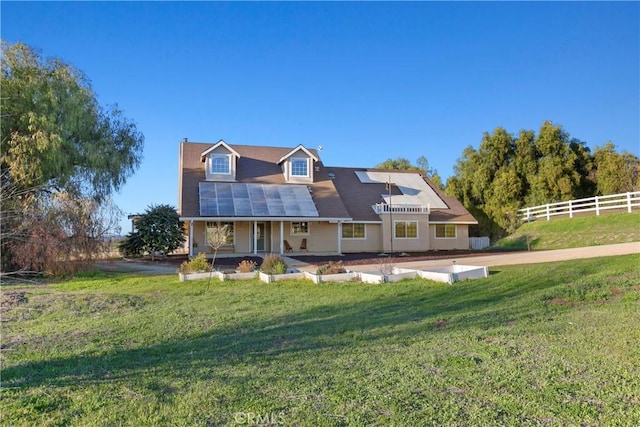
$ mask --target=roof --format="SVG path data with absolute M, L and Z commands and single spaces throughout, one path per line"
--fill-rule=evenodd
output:
M 328 167 L 322 163 L 316 150 L 299 146 L 295 148 L 239 145 L 228 145 L 222 140 L 215 144 L 192 142 L 181 142 L 180 149 L 179 215 L 184 218 L 200 218 L 199 184 L 206 182 L 201 161 L 201 155 L 218 144 L 223 143 L 238 156 L 236 183 L 278 185 L 307 187 L 318 213 L 317 219 L 331 219 L 348 221 L 381 222 L 380 216 L 374 212 L 372 206 L 385 200 L 389 193 L 388 187 L 381 181 L 381 177 L 392 175 L 391 195 L 393 200 L 402 200 L 412 195 L 411 191 L 418 181 L 425 200 L 432 200 L 429 220 L 433 223 L 442 222 L 476 224 L 478 223 L 456 198 L 448 196 L 427 178 L 418 171 L 400 170 L 386 170 L 366 168 Z M 293 184 L 287 183 L 279 163 L 301 149 L 318 161 L 314 165 L 314 182 L 307 184 Z M 371 178 L 368 183 L 364 184 L 358 176 Z M 421 187 L 423 182 L 428 187 Z
M 205 158 L 208 154 L 216 149 L 221 146 L 225 147 L 230 152 L 237 157 L 241 156 L 223 140 L 222 139 L 210 147 L 201 154 L 201 161 L 204 162 Z
M 298 186 L 302 184 L 287 184 L 278 161 L 292 152 L 291 148 L 262 146 L 228 145 L 232 149 L 238 153 L 236 183 L 275 184 Z M 214 145 L 210 143 L 186 142 L 180 142 L 180 154 L 179 215 L 184 218 L 193 218 L 200 217 L 199 204 L 199 182 L 206 182 L 200 157 L 203 153 Z M 318 213 L 318 218 L 326 218 L 347 220 L 351 218 L 340 197 L 322 162 L 318 160 L 314 167 L 314 183 L 304 184 L 310 191 Z M 311 155 L 319 159 L 317 152 L 313 149 L 308 149 Z
M 430 197 L 436 196 L 442 202 L 431 205 L 431 213 L 429 217 L 429 222 L 448 222 L 478 224 L 475 219 L 456 198 L 447 196 L 432 182 L 418 171 L 400 170 L 387 170 L 360 168 L 331 167 L 326 170 L 335 175 L 334 183 L 354 221 L 373 221 L 380 222 L 380 216 L 373 211 L 372 206 L 383 201 L 388 197 L 389 191 L 386 183 L 378 179 L 370 179 L 368 184 L 362 184 L 360 177 L 365 176 L 378 178 L 391 175 L 393 184 L 391 190 L 392 200 L 401 200 L 406 197 L 408 192 L 405 187 L 418 178 L 429 187 L 428 191 Z
M 318 162 L 319 158 L 303 146 L 302 145 L 298 145 L 297 147 L 286 154 L 278 161 L 278 165 L 279 164 L 283 162 L 294 154 L 299 151 L 303 151 L 305 153 L 315 161 Z

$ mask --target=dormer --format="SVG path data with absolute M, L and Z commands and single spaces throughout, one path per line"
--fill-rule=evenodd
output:
M 237 159 L 242 156 L 237 152 L 222 140 L 221 140 L 201 154 L 201 162 L 203 162 L 205 167 L 205 177 L 207 181 L 236 181 Z
M 286 181 L 292 183 L 314 183 L 314 162 L 318 162 L 319 158 L 312 153 L 303 146 L 299 144 L 297 147 L 289 152 L 281 158 L 278 162 L 283 172 Z

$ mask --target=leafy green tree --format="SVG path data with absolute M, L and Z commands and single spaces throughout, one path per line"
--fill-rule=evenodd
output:
M 88 78 L 79 70 L 59 59 L 43 58 L 36 50 L 22 43 L 10 44 L 2 41 L 1 78 L 2 95 L 0 107 L 2 111 L 0 152 L 2 171 L 8 171 L 11 181 L 25 188 L 47 185 L 70 194 L 82 192 L 96 199 L 104 199 L 114 190 L 120 189 L 127 179 L 137 168 L 141 160 L 144 137 L 137 129 L 135 124 L 124 116 L 117 106 L 106 108 L 99 105 Z
M 632 191 L 638 191 L 639 186 L 638 184 L 640 165 L 640 159 L 632 154 L 627 152 L 619 153 L 615 152 L 615 145 L 611 142 L 607 142 L 601 147 L 597 147 L 594 151 L 594 159 L 596 170 L 595 176 L 596 180 L 597 192 L 600 195 L 606 195 Z
M 127 234 L 127 235 L 118 245 L 118 249 L 122 256 L 127 257 L 134 257 L 143 255 L 145 246 L 143 241 L 139 233 L 134 231 Z
M 183 225 L 175 208 L 166 204 L 161 205 L 150 205 L 135 223 L 138 234 L 143 243 L 144 250 L 151 254 L 153 260 L 157 252 L 167 254 L 172 252 L 181 246 L 185 240 Z
M 430 179 L 430 181 L 440 189 L 444 188 L 441 177 L 439 175 L 436 169 L 430 168 L 428 161 L 425 156 L 420 156 L 417 160 L 417 166 L 412 164 L 408 159 L 401 157 L 394 159 L 388 159 L 374 167 L 377 169 L 400 170 L 418 170 L 423 172 L 426 177 Z

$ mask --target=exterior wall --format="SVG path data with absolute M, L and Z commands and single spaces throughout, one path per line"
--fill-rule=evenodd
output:
M 355 252 L 382 252 L 382 239 L 383 235 L 382 230 L 382 224 L 365 223 L 365 235 L 366 239 L 342 239 L 341 243 L 342 247 L 342 252 L 346 253 Z
M 326 222 L 319 222 L 309 221 L 309 235 L 291 235 L 291 222 L 284 221 L 284 239 L 288 241 L 292 248 L 292 252 L 300 252 L 300 246 L 303 238 L 307 238 L 307 251 L 311 253 L 315 252 L 319 253 L 323 252 L 336 253 L 338 250 L 338 224 L 333 224 Z
M 391 240 L 393 225 L 398 221 L 418 221 L 418 239 L 397 238 L 393 238 L 393 252 L 407 252 L 426 251 L 431 249 L 431 243 L 429 235 L 429 225 L 428 216 L 423 214 L 403 214 L 393 213 L 392 215 L 386 214 L 381 215 L 383 222 L 382 247 L 385 252 L 391 251 Z M 393 224 L 389 224 L 392 220 Z
M 469 250 L 469 226 L 465 224 L 456 224 L 456 238 L 450 238 L 446 239 L 442 238 L 436 238 L 436 224 L 431 224 L 429 228 L 429 233 L 431 248 L 437 250 Z

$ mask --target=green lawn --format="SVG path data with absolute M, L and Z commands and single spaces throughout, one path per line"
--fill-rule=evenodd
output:
M 538 219 L 530 223 L 523 224 L 511 235 L 499 241 L 495 247 L 514 249 L 527 249 L 527 241 L 533 250 L 542 250 L 570 248 L 632 242 L 640 241 L 640 211 L 631 213 L 608 213 L 597 216 L 593 215 L 571 218 L 556 218 L 549 221 Z
M 403 426 L 436 425 L 640 425 L 640 255 L 493 269 L 489 278 L 447 285 L 417 280 L 381 285 L 355 283 L 314 285 L 307 283 L 213 282 L 208 291 L 206 281 L 179 283 L 175 277 L 140 277 L 98 274 L 54 285 L 26 288 L 25 301 L 2 314 L 2 425 L 132 425 L 283 425 L 324 426 L 357 425 Z M 3 287 L 5 298 L 19 288 Z

